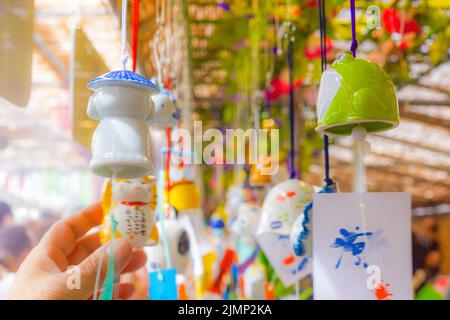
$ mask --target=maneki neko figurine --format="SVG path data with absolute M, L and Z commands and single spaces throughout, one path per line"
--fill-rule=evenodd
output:
M 87 87 L 94 91 L 89 101 L 87 113 L 90 118 L 100 121 L 94 133 L 92 141 L 92 158 L 90 164 L 91 170 L 97 175 L 109 178 L 115 177 L 120 178 L 137 178 L 148 175 L 151 171 L 150 144 L 150 137 L 148 128 L 145 122 L 151 119 L 153 115 L 153 106 L 150 102 L 151 96 L 159 92 L 157 84 L 138 74 L 127 70 L 120 70 L 108 73 L 92 80 L 88 83 Z
M 156 185 L 153 178 L 148 177 L 144 177 L 133 179 L 121 179 L 107 180 L 104 187 L 102 201 L 102 208 L 104 213 L 104 217 L 100 234 L 101 243 L 107 243 L 111 238 L 113 218 L 117 223 L 117 229 L 114 236 L 117 238 L 125 238 L 134 247 L 152 246 L 158 244 L 158 232 L 155 223 L 154 214 L 156 206 Z

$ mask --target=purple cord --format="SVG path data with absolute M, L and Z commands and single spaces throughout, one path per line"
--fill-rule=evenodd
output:
M 319 14 L 320 32 L 321 60 L 322 74 L 326 69 L 327 65 L 326 46 L 326 29 L 325 6 L 325 0 L 319 0 Z M 327 186 L 333 185 L 334 183 L 330 176 L 329 153 L 329 139 L 327 135 L 323 135 L 324 142 L 323 146 L 324 150 L 324 170 L 325 178 L 324 180 Z
M 356 57 L 356 50 L 358 46 L 357 40 L 356 37 L 356 19 L 355 17 L 356 13 L 355 4 L 355 0 L 350 0 L 351 21 L 352 35 L 351 50 L 353 57 Z
M 291 147 L 289 155 L 289 178 L 292 179 L 296 178 L 297 175 L 295 169 L 295 134 L 294 136 L 295 131 L 294 110 L 294 91 L 293 68 L 293 42 L 291 39 L 289 40 L 287 58 L 288 56 L 289 80 L 289 103 L 290 125 L 290 139 Z

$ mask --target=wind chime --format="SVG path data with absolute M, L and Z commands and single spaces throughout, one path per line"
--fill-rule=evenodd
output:
M 393 297 L 407 299 L 411 298 L 410 197 L 407 193 L 367 193 L 366 188 L 366 177 L 364 164 L 365 138 L 367 134 L 385 131 L 396 127 L 399 123 L 398 106 L 394 86 L 387 74 L 376 64 L 356 57 L 357 44 L 356 33 L 356 15 L 355 0 L 350 0 L 351 38 L 350 54 L 346 53 L 340 55 L 326 71 L 325 38 L 325 1 L 319 1 L 321 33 L 322 73 L 317 103 L 318 124 L 316 131 L 324 135 L 325 159 L 325 187 L 318 193 L 327 193 L 314 196 L 314 202 L 307 205 L 297 220 L 292 230 L 291 240 L 297 255 L 310 256 L 314 247 L 314 294 L 316 299 L 376 299 Z M 336 188 L 329 175 L 328 146 L 328 137 L 352 136 L 354 143 L 354 193 L 336 193 Z M 379 279 L 368 285 L 368 273 L 375 267 L 383 268 Z M 379 292 L 390 292 L 385 296 Z M 389 241 L 389 246 L 383 245 Z
M 369 61 L 355 58 L 357 46 L 356 33 L 355 5 L 353 0 L 350 3 L 352 35 L 351 55 L 347 53 L 343 54 L 332 64 L 331 69 L 326 70 L 326 30 L 325 1 L 319 1 L 319 14 L 321 41 L 322 76 L 319 91 L 317 105 L 318 124 L 316 131 L 323 134 L 324 144 L 325 185 L 318 193 L 335 193 L 337 189 L 329 174 L 328 136 L 352 136 L 354 143 L 354 191 L 361 193 L 366 192 L 366 178 L 364 162 L 364 155 L 367 145 L 364 141 L 367 133 L 380 132 L 399 126 L 398 106 L 394 86 L 384 71 L 376 64 Z M 297 255 L 302 256 L 312 256 L 310 229 L 312 201 L 305 208 L 294 224 L 291 233 L 291 242 Z
M 304 206 L 303 211 L 296 219 L 290 232 L 290 240 L 295 252 L 296 256 L 306 256 L 310 258 L 312 257 L 312 236 L 310 236 L 310 224 L 311 218 L 310 216 L 313 204 L 312 201 Z M 323 74 L 327 67 L 326 33 L 326 25 L 325 4 L 325 0 L 319 0 L 319 16 L 320 40 L 321 68 Z M 329 153 L 329 138 L 327 134 L 323 134 L 323 138 L 324 142 L 323 146 L 324 152 L 324 178 L 325 186 L 318 193 L 332 193 L 337 192 L 337 188 L 330 176 Z
M 290 148 L 288 162 L 289 179 L 274 186 L 268 193 L 263 203 L 261 221 L 258 228 L 257 235 L 258 243 L 285 287 L 295 285 L 296 291 L 296 299 L 299 295 L 299 290 L 298 281 L 311 272 L 309 260 L 297 257 L 293 253 L 289 240 L 289 234 L 294 220 L 302 209 L 311 199 L 314 190 L 312 186 L 298 179 L 299 175 L 295 167 L 296 146 L 295 131 L 295 108 L 294 76 L 293 74 L 294 68 L 293 57 L 295 41 L 295 26 L 290 17 L 291 11 L 289 2 L 288 1 L 287 16 L 284 26 L 285 33 L 284 36 L 287 42 L 287 60 L 289 72 L 289 100 Z
M 356 50 L 358 46 L 356 34 L 355 2 L 350 0 L 352 39 L 350 51 L 351 55 L 347 53 L 342 54 L 332 65 L 330 70 L 325 71 L 322 76 L 317 105 L 318 124 L 316 131 L 327 136 L 352 136 L 355 143 L 355 168 L 354 191 L 361 193 L 366 192 L 366 179 L 364 163 L 365 143 L 365 138 L 368 133 L 375 133 L 389 130 L 398 126 L 399 122 L 398 104 L 395 89 L 389 76 L 375 63 L 365 60 L 356 58 Z
M 101 76 L 92 80 L 88 83 L 88 88 L 94 91 L 89 101 L 88 112 L 89 117 L 100 121 L 92 140 L 92 158 L 89 166 L 95 174 L 108 178 L 106 182 L 102 200 L 104 215 L 101 236 L 101 242 L 111 241 L 105 280 L 99 298 L 98 293 L 102 263 L 100 263 L 95 286 L 94 299 L 110 300 L 114 298 L 114 284 L 120 280 L 120 266 L 115 264 L 114 253 L 114 239 L 118 237 L 125 238 L 132 246 L 137 247 L 156 245 L 158 241 L 158 233 L 156 229 L 154 217 L 156 192 L 154 182 L 154 176 L 150 175 L 152 170 L 152 164 L 150 150 L 150 138 L 148 128 L 145 122 L 150 120 L 154 116 L 153 107 L 149 102 L 151 97 L 159 92 L 157 84 L 141 75 L 134 72 L 137 59 L 137 42 L 139 1 L 134 1 L 133 14 L 133 36 L 132 40 L 133 58 L 133 72 L 126 69 L 128 58 L 126 46 L 127 40 L 127 1 L 122 1 L 122 54 L 121 58 L 122 70 L 114 71 Z

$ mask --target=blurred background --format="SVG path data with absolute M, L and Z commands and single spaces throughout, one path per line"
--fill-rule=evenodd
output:
M 120 0 L 0 0 L 0 223 L 3 228 L 27 228 L 24 236 L 19 229 L 4 230 L 3 239 L 12 239 L 15 233 L 17 247 L 0 238 L 1 252 L 14 251 L 3 255 L 11 270 L 53 221 L 99 199 L 102 180 L 88 171 L 90 138 L 97 123 L 87 118 L 86 107 L 90 93 L 85 84 L 92 78 L 120 67 Z M 182 110 L 182 123 L 189 128 L 194 120 L 202 120 L 204 128 L 250 127 L 252 98 L 258 100 L 263 128 L 280 127 L 281 141 L 288 141 L 287 67 L 285 53 L 281 51 L 279 33 L 287 16 L 296 22 L 295 70 L 300 146 L 297 157 L 303 180 L 316 185 L 322 185 L 322 141 L 315 132 L 315 103 L 320 75 L 320 56 L 317 1 L 266 1 L 178 0 L 166 1 L 140 0 L 137 70 L 149 78 L 156 74 L 152 59 L 152 40 L 158 27 L 155 6 L 164 3 L 173 10 L 171 29 L 178 42 L 174 68 L 179 104 Z M 358 57 L 367 58 L 381 65 L 392 78 L 398 91 L 401 125 L 395 130 L 369 136 L 371 150 L 366 159 L 369 191 L 403 191 L 412 193 L 413 204 L 414 264 L 416 289 L 437 274 L 450 274 L 450 85 L 449 38 L 450 0 L 387 1 L 356 1 L 357 17 Z M 330 64 L 339 53 L 348 50 L 351 39 L 349 1 L 326 1 L 327 27 L 327 57 Z M 204 209 L 208 215 L 219 207 L 234 168 L 200 167 L 204 188 Z M 339 139 L 330 145 L 331 172 L 341 191 L 351 191 L 353 153 L 351 139 Z M 286 155 L 289 145 L 281 145 L 282 158 Z M 257 57 L 251 54 L 256 42 Z M 128 14 L 131 19 L 131 0 Z

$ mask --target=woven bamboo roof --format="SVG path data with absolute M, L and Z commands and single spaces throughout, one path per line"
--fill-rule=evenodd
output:
M 33 62 L 33 90 L 29 105 L 25 110 L 9 106 L 0 108 L 0 134 L 9 141 L 0 154 L 0 168 L 7 170 L 26 170 L 44 168 L 87 168 L 88 153 L 72 141 L 69 127 L 68 80 L 70 65 L 71 23 L 76 16 L 80 17 L 80 24 L 108 67 L 113 70 L 120 66 L 120 39 L 119 22 L 120 1 L 92 0 L 66 1 L 35 0 L 35 44 Z M 414 80 L 399 87 L 398 94 L 400 103 L 401 123 L 397 129 L 368 137 L 372 150 L 367 157 L 368 189 L 372 191 L 407 191 L 412 193 L 414 207 L 431 206 L 450 202 L 450 91 L 450 62 L 443 62 L 436 66 L 428 62 L 425 54 L 417 58 L 412 69 L 417 75 Z M 186 1 L 188 46 L 190 74 L 194 101 L 193 111 L 203 108 L 210 110 L 211 119 L 216 121 L 225 100 L 224 86 L 231 75 L 219 58 L 233 54 L 229 43 L 217 44 L 216 34 L 217 22 L 225 18 L 228 13 L 218 6 L 219 1 L 206 0 Z M 154 75 L 154 67 L 151 62 L 151 41 L 156 27 L 153 1 L 141 0 L 140 32 L 139 37 L 139 69 L 147 76 Z M 343 191 L 351 191 L 352 163 L 351 140 L 339 138 L 330 149 L 333 176 Z M 322 178 L 321 157 L 303 175 L 305 180 L 320 185 Z M 343 41 L 342 47 L 348 46 L 348 41 Z M 338 18 L 346 19 L 345 12 Z M 366 54 L 361 43 L 362 56 Z M 336 43 L 336 52 L 340 44 Z M 33 160 L 28 156 L 33 153 Z M 364 1 L 356 1 L 361 5 Z

